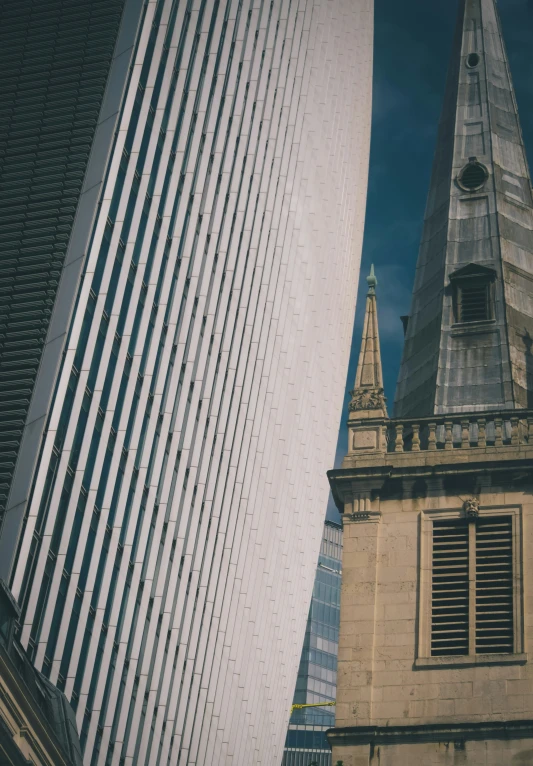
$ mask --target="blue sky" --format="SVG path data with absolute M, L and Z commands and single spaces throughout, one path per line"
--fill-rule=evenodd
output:
M 459 0 L 375 0 L 375 35 L 373 113 L 368 201 L 359 293 L 351 358 L 346 391 L 352 388 L 359 350 L 366 291 L 365 277 L 373 262 L 378 276 L 378 309 L 386 394 L 391 415 L 395 385 L 401 357 L 403 334 L 400 315 L 409 313 L 411 292 L 445 84 Z M 533 58 L 530 53 L 533 42 L 533 0 L 499 0 L 498 5 L 511 66 L 529 162 L 533 167 Z M 337 466 L 346 452 L 347 434 L 345 426 L 348 398 L 346 393 L 336 461 Z

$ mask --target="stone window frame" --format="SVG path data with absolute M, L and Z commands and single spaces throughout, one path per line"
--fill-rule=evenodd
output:
M 506 506 L 480 506 L 478 515 L 482 518 L 493 516 L 512 516 L 513 554 L 513 608 L 514 652 L 506 654 L 480 654 L 435 656 L 431 656 L 431 617 L 433 542 L 433 522 L 444 520 L 464 519 L 464 508 L 428 510 L 422 512 L 420 516 L 420 549 L 418 625 L 417 656 L 414 664 L 416 668 L 505 664 L 524 664 L 528 659 L 525 646 L 523 619 L 524 607 L 522 505 Z

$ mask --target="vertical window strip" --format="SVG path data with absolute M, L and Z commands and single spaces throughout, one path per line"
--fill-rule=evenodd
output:
M 30 513 L 24 532 L 24 536 L 21 547 L 21 553 L 28 546 L 27 541 L 32 534 L 33 530 L 33 524 L 35 517 Z M 55 420 L 58 415 L 55 410 L 61 406 L 62 397 L 57 393 L 61 394 L 62 384 L 58 381 L 58 387 L 55 398 L 56 405 L 52 411 L 50 422 L 52 429 Z M 24 568 L 18 567 L 16 571 L 12 587 L 15 594 L 19 592 L 20 584 L 24 574 Z M 87 299 L 87 290 L 82 289 L 81 293 L 76 302 L 76 313 L 79 314 L 80 306 L 84 306 Z M 97 249 L 95 246 L 95 239 L 101 238 L 103 231 L 100 226 L 100 235 L 96 231 L 91 238 L 90 252 L 94 253 Z M 80 331 L 75 329 L 78 322 L 74 321 L 69 337 L 69 348 L 72 334 L 76 335 Z M 41 477 L 38 476 L 31 494 L 35 494 L 35 488 L 42 484 Z M 145 21 L 150 8 L 144 7 L 142 13 L 142 21 Z M 26 629 L 24 629 L 20 639 L 24 642 L 27 638 Z M 138 38 L 136 45 L 136 50 L 135 55 L 138 55 L 140 41 Z M 106 178 L 106 189 L 109 181 L 109 172 Z M 65 365 L 62 365 L 62 370 L 61 375 L 64 376 Z M 70 354 L 67 353 L 65 361 L 69 361 Z M 24 555 L 19 559 L 24 562 Z M 69 364 L 67 364 L 65 369 L 69 370 Z M 47 442 L 51 438 L 49 432 Z M 46 467 L 42 463 L 41 470 Z M 123 109 L 123 115 L 128 111 Z M 46 448 L 42 451 L 46 452 Z
M 102 238 L 106 219 L 105 210 L 107 206 L 103 203 L 100 219 L 101 223 L 96 227 L 100 229 L 100 235 L 96 234 L 92 239 L 91 248 L 91 253 L 98 252 Z M 80 300 L 77 301 L 76 311 L 79 315 L 85 305 L 89 291 L 84 287 L 80 292 Z M 13 592 L 17 593 L 19 589 L 21 580 L 23 576 L 23 569 L 19 567 L 16 572 L 13 584 Z M 74 320 L 69 339 L 69 347 L 76 345 L 77 341 L 76 321 Z M 30 512 L 29 522 L 26 526 L 25 533 L 25 539 L 33 533 L 32 516 Z M 61 397 L 56 396 L 51 421 L 53 424 L 54 416 L 54 410 L 62 406 Z M 40 502 L 40 497 L 38 492 L 34 490 L 32 501 L 32 505 Z M 89 255 L 89 262 L 84 280 L 92 279 L 92 275 L 88 276 L 90 265 L 94 258 Z M 127 110 L 123 108 L 121 123 L 128 119 Z M 26 628 L 22 632 L 21 639 L 24 643 L 27 639 L 27 633 Z M 137 45 L 137 56 L 143 55 L 142 47 Z M 144 22 L 150 21 L 148 13 L 143 12 Z M 108 175 L 107 184 L 113 183 L 115 179 L 111 179 Z M 115 147 L 122 151 L 117 140 Z M 36 482 L 36 487 L 40 485 L 39 476 Z M 65 375 L 65 367 L 63 364 L 62 375 Z M 47 440 L 51 438 L 51 432 L 48 432 Z M 27 544 L 24 539 L 22 549 Z M 61 385 L 57 387 L 61 391 Z
M 231 386 L 228 382 L 228 385 L 226 389 L 227 390 L 231 390 Z M 216 460 L 216 455 L 214 459 Z M 223 314 L 221 311 L 222 315 L 223 317 Z
M 43 560 L 43 556 L 46 555 L 46 551 L 42 548 L 44 547 L 42 545 L 41 548 L 40 554 L 41 560 Z M 93 348 L 91 347 L 95 345 L 90 343 L 90 337 L 89 340 L 89 348 Z M 96 317 L 96 313 L 93 317 L 93 329 L 94 327 L 94 318 Z M 102 364 L 105 360 L 101 360 Z M 49 608 L 53 608 L 51 604 Z M 31 602 L 30 605 L 28 606 L 31 606 Z M 94 333 L 94 328 L 93 331 Z

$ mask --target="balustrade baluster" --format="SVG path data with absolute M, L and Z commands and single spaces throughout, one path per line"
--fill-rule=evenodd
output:
M 499 447 L 503 446 L 503 420 L 500 418 L 494 418 L 495 432 L 495 447 Z
M 487 449 L 487 418 L 472 415 L 472 417 L 453 420 L 446 420 L 438 422 L 428 422 L 423 424 L 410 422 L 402 423 L 391 423 L 392 431 L 388 447 L 389 451 L 398 452 L 404 452 L 406 448 L 405 431 L 407 427 L 407 449 L 416 452 L 423 450 L 434 451 L 439 450 L 438 432 L 444 425 L 444 445 L 444 449 L 449 450 L 459 447 L 465 449 L 476 447 L 483 449 Z M 494 424 L 494 447 L 502 447 L 509 443 L 509 422 L 510 426 L 510 444 L 517 447 L 522 443 L 533 444 L 533 416 L 522 418 L 510 415 L 506 417 L 492 417 L 489 424 L 489 432 L 492 438 L 491 422 Z M 454 442 L 454 426 L 458 428 L 459 423 L 461 427 L 460 436 L 460 446 L 458 441 Z M 427 447 L 425 432 L 427 427 Z M 457 432 L 455 436 L 457 441 Z
M 461 433 L 461 448 L 466 449 L 470 447 L 470 424 L 468 420 L 462 420 L 461 423 L 462 432 Z
M 430 423 L 428 426 L 429 431 L 428 442 L 428 450 L 435 451 L 437 448 L 436 430 L 437 426 L 436 423 Z
M 404 428 L 403 424 L 396 424 L 395 427 L 396 434 L 395 441 L 395 452 L 404 452 L 403 433 L 403 428 Z
M 445 450 L 449 450 L 453 449 L 453 421 L 445 421 L 444 425 L 445 427 Z
M 420 434 L 419 436 L 420 428 L 420 424 L 413 424 L 412 427 L 413 434 L 412 437 L 412 451 L 420 451 Z
M 481 417 L 478 421 L 478 441 L 477 446 L 481 448 L 486 448 L 486 419 Z

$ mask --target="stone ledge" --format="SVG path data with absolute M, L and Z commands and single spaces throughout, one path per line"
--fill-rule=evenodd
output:
M 523 451 L 519 454 L 515 451 L 520 448 L 508 448 L 505 459 L 494 450 L 489 453 L 478 450 L 468 450 L 452 452 L 424 452 L 397 453 L 402 458 L 408 455 L 410 460 L 394 461 L 394 453 L 379 455 L 370 460 L 368 455 L 348 466 L 346 459 L 342 468 L 329 470 L 327 474 L 335 504 L 341 515 L 345 512 L 344 503 L 351 499 L 361 483 L 374 482 L 374 490 L 381 490 L 384 482 L 397 479 L 401 480 L 432 479 L 448 476 L 467 476 L 494 475 L 496 481 L 499 474 L 514 470 L 520 472 L 529 482 L 533 481 L 533 450 Z M 460 456 L 460 460 L 454 460 L 457 452 Z M 439 460 L 432 460 L 435 455 Z
M 517 462 L 521 460 L 531 460 L 533 456 L 533 445 L 521 445 L 515 446 L 505 445 L 501 447 L 492 447 L 486 448 L 472 447 L 465 449 L 427 451 L 379 452 L 363 454 L 350 454 L 345 457 L 340 469 L 332 469 L 336 471 L 351 471 L 364 469 L 375 470 L 386 468 L 390 470 L 403 470 L 418 467 L 430 468 L 434 467 L 439 469 L 447 465 L 475 462 L 481 465 L 504 461 L 509 462 Z
M 438 724 L 429 724 L 405 726 L 373 726 L 334 728 L 330 729 L 325 733 L 331 746 L 404 744 L 409 743 L 431 742 L 435 743 L 442 742 L 476 740 L 496 740 L 533 739 L 533 720 L 527 720 Z
M 414 669 L 430 669 L 451 668 L 459 666 L 465 666 L 515 664 L 526 664 L 528 660 L 528 653 L 515 653 L 513 654 L 485 654 L 461 656 L 452 656 L 417 658 L 414 663 Z

